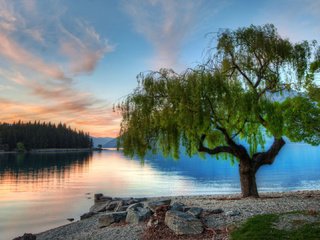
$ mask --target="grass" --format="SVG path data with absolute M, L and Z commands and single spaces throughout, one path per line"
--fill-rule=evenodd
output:
M 309 222 L 292 220 L 295 227 L 291 230 L 281 230 L 274 228 L 274 224 L 278 222 L 280 217 L 286 215 L 284 214 L 267 214 L 265 215 L 261 215 L 255 216 L 249 219 L 241 226 L 231 233 L 231 239 L 234 240 L 275 240 L 279 239 L 280 240 L 284 239 L 293 240 L 320 240 L 320 217 L 317 222 Z M 309 212 L 294 212 L 290 213 L 285 213 L 288 214 L 302 214 L 311 216 Z M 317 213 L 316 216 L 320 216 Z

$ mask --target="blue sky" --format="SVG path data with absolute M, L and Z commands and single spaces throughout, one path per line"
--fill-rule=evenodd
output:
M 252 24 L 257 25 L 272 23 L 277 27 L 281 35 L 295 42 L 303 40 L 320 40 L 320 0 L 273 0 L 267 1 L 203 0 L 61 0 L 0 0 L 0 106 L 2 110 L 0 121 L 12 122 L 20 119 L 25 121 L 34 120 L 64 122 L 72 126 L 89 132 L 94 136 L 116 136 L 119 128 L 120 116 L 112 112 L 112 104 L 117 102 L 137 86 L 136 76 L 139 72 L 167 67 L 172 68 L 178 72 L 202 62 L 206 48 L 210 45 L 212 34 L 222 28 L 234 29 Z

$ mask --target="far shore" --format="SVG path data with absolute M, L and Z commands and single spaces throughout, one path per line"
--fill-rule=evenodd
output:
M 27 153 L 59 153 L 84 152 L 88 152 L 93 150 L 94 149 L 86 148 L 60 148 L 48 148 L 44 149 L 33 149 L 29 151 L 22 152 L 16 151 L 0 151 L 0 154 L 10 154 Z
M 171 204 L 175 202 L 181 203 L 187 206 L 194 207 L 201 207 L 205 213 L 203 218 L 208 228 L 212 229 L 217 232 L 224 232 L 223 236 L 216 235 L 214 239 L 227 239 L 228 231 L 239 225 L 249 218 L 256 215 L 262 214 L 279 213 L 283 213 L 295 211 L 320 211 L 320 190 L 304 190 L 304 191 L 260 193 L 260 198 L 241 198 L 240 194 L 209 195 L 191 196 L 152 197 L 146 198 L 145 204 L 151 201 L 157 201 L 165 199 L 171 199 Z M 61 239 L 69 240 L 74 239 L 81 240 L 90 239 L 94 240 L 103 239 L 143 239 L 144 233 L 148 230 L 147 221 L 138 224 L 118 223 L 114 223 L 107 227 L 103 228 L 99 227 L 99 218 L 107 212 L 100 212 L 88 218 L 81 220 L 36 234 L 38 240 Z M 208 234 L 196 239 L 213 239 Z M 83 212 L 88 212 L 90 209 L 83 209 Z M 113 198 L 118 200 L 122 198 Z M 185 239 L 193 239 L 191 238 L 182 238 Z

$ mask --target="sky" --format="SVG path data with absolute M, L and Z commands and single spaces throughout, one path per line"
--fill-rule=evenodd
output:
M 119 132 L 121 116 L 112 111 L 112 106 L 122 100 L 137 87 L 137 75 L 141 72 L 163 68 L 171 68 L 178 72 L 201 63 L 205 58 L 206 49 L 214 44 L 213 35 L 221 29 L 234 29 L 251 25 L 262 25 L 270 22 L 276 26 L 281 36 L 286 37 L 295 42 L 306 40 L 320 40 L 320 0 L 270 0 L 266 1 L 236 0 L 0 0 L 0 122 L 29 121 L 50 121 L 56 123 L 62 122 L 74 128 L 83 130 L 96 137 L 115 137 Z

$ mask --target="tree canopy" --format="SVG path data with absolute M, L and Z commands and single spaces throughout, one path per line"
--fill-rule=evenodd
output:
M 120 143 L 124 148 L 124 153 L 130 156 L 137 154 L 142 157 L 150 150 L 154 152 L 160 151 L 166 155 L 170 154 L 178 159 L 181 146 L 185 147 L 186 152 L 190 155 L 206 153 L 211 154 L 224 154 L 240 162 L 240 172 L 249 172 L 251 176 L 263 165 L 273 163 L 274 159 L 285 143 L 284 136 L 295 142 L 303 141 L 313 145 L 320 145 L 320 108 L 315 102 L 319 95 L 314 79 L 319 58 L 319 50 L 315 42 L 292 43 L 287 39 L 281 37 L 273 25 L 269 24 L 261 26 L 252 26 L 235 30 L 223 30 L 217 34 L 217 44 L 206 63 L 195 68 L 187 70 L 181 74 L 177 74 L 173 70 L 165 69 L 138 75 L 139 85 L 118 107 L 122 114 L 122 119 L 120 135 Z M 267 137 L 274 137 L 274 142 L 268 150 L 263 152 L 257 152 L 260 147 L 264 148 Z M 249 150 L 244 147 L 243 142 L 249 143 Z M 257 193 L 249 192 L 245 196 Z
M 61 123 L 59 124 L 35 122 L 33 123 L 30 122 L 26 123 L 20 121 L 11 124 L 7 123 L 0 123 L 0 150 L 10 150 L 26 148 L 26 150 L 34 149 L 51 148 L 92 148 L 92 141 L 88 133 L 84 133 L 83 131 L 77 131 L 72 129 Z

